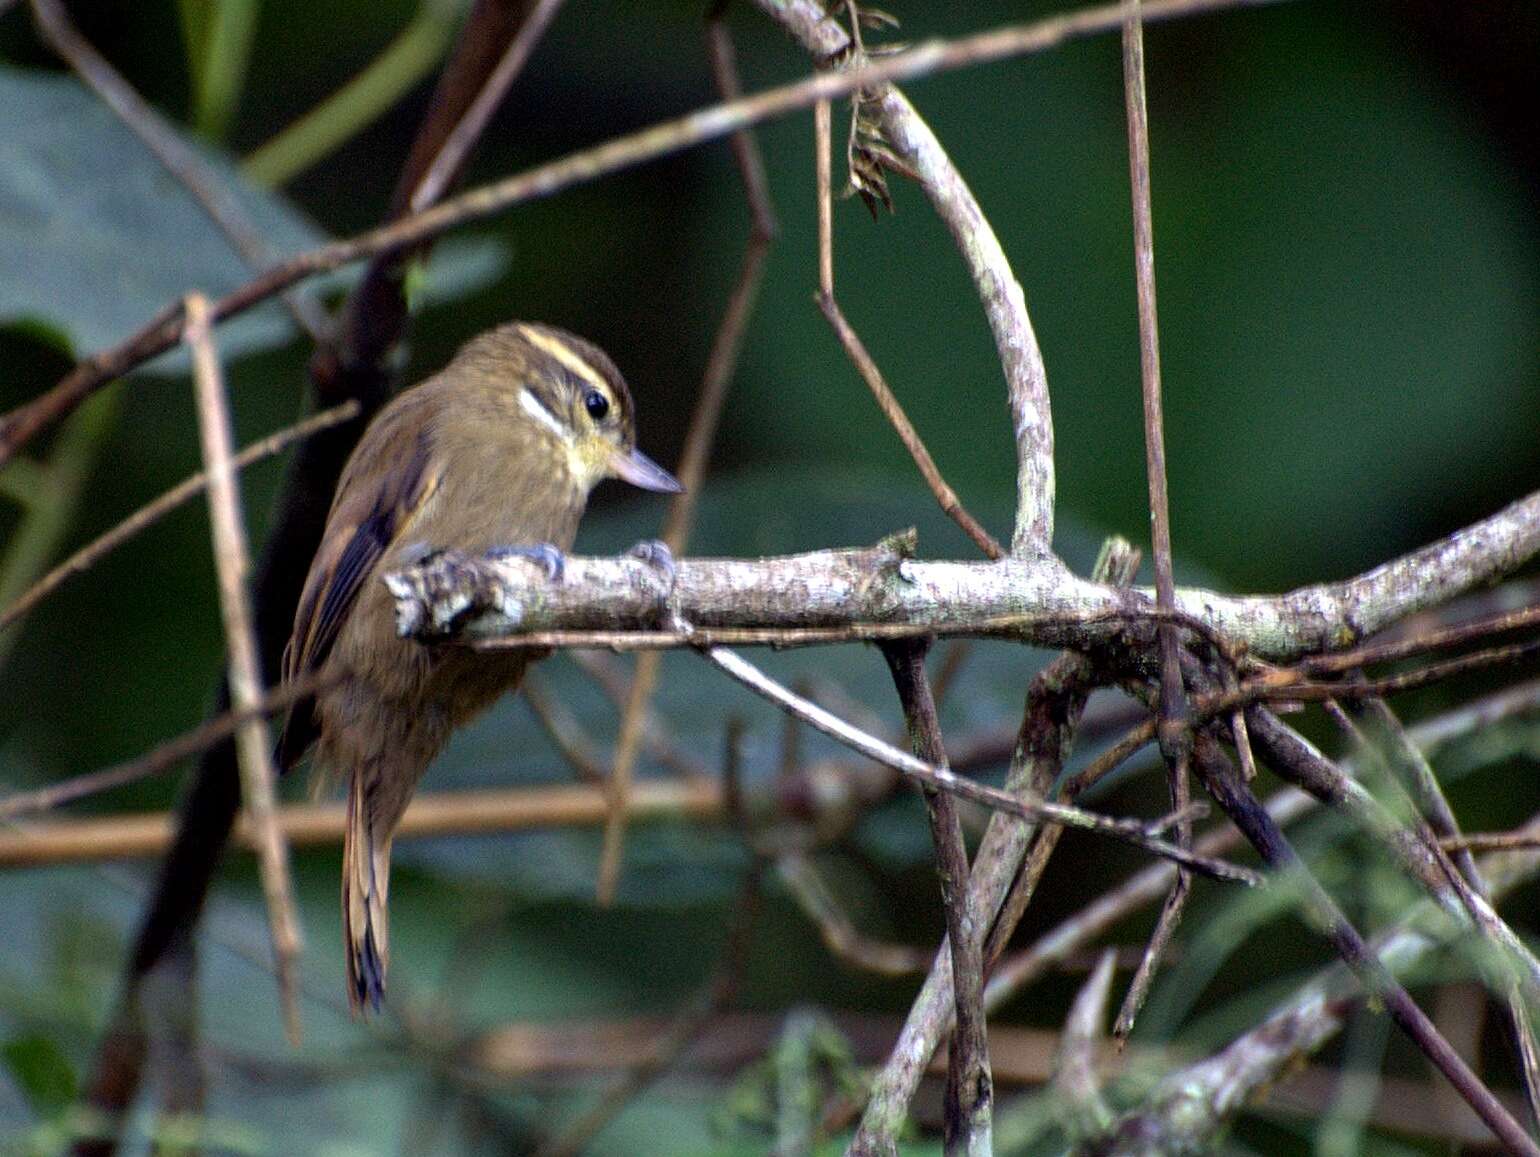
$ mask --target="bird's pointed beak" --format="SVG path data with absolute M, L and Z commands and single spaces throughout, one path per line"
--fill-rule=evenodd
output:
M 645 490 L 662 493 L 677 494 L 684 489 L 676 478 L 637 449 L 626 452 L 617 452 L 612 456 L 610 464 L 612 476 Z

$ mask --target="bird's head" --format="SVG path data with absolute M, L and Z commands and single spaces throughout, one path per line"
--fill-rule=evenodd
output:
M 636 448 L 634 407 L 630 393 L 614 363 L 597 346 L 556 327 L 530 323 L 512 323 L 487 332 L 467 344 L 457 359 L 473 366 L 484 381 L 496 382 L 505 404 L 518 428 L 556 453 L 585 493 L 604 478 L 616 478 L 648 491 L 679 493 L 680 482 Z

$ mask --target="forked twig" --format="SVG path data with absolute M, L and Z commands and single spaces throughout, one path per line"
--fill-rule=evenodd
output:
M 232 458 L 230 422 L 221 370 L 211 330 L 208 300 L 196 292 L 186 297 L 187 341 L 192 351 L 199 423 L 208 484 L 213 541 L 228 654 L 230 696 L 237 709 L 258 710 L 263 698 L 261 671 L 246 587 L 249 557 Z M 297 964 L 302 945 L 289 874 L 286 843 L 274 815 L 274 769 L 267 730 L 259 714 L 238 725 L 236 738 L 244 807 L 255 834 L 286 1030 L 293 1045 L 299 1045 L 300 1031 L 296 985 Z

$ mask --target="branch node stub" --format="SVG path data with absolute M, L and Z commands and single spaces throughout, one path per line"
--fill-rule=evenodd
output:
M 917 556 L 918 542 L 918 530 L 912 526 L 884 536 L 877 544 L 877 549 L 882 552 L 895 555 L 901 560 L 913 559 Z

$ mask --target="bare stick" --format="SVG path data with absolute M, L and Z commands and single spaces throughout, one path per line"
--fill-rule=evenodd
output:
M 654 711 L 649 711 L 643 723 L 643 743 L 649 754 L 661 764 L 686 777 L 715 781 L 718 772 L 688 751 L 682 749 L 672 736 L 665 720 Z M 630 680 L 611 656 L 595 651 L 576 649 L 565 652 L 577 667 L 593 680 L 603 695 L 618 709 L 622 709 L 629 696 Z
M 750 211 L 751 224 L 739 276 L 714 338 L 677 471 L 683 490 L 672 500 L 661 538 L 673 555 L 684 551 L 692 525 L 696 499 L 701 488 L 720 417 L 762 277 L 764 261 L 777 229 L 761 160 L 752 133 L 743 129 L 732 136 L 732 146 Z M 625 826 L 625 803 L 661 658 L 657 653 L 640 654 L 621 720 L 611 779 L 614 810 L 604 834 L 597 883 L 597 899 L 602 906 L 611 903 L 618 883 Z M 708 18 L 706 39 L 714 80 L 725 101 L 736 100 L 740 92 L 731 37 L 718 12 Z
M 1200 735 L 1198 767 L 1207 789 L 1271 867 L 1284 874 L 1300 892 L 1306 913 L 1369 992 L 1384 1004 L 1393 1019 L 1442 1073 L 1511 1152 L 1540 1157 L 1540 1148 L 1461 1058 L 1357 932 L 1306 867 L 1275 822 L 1257 802 L 1218 746 Z
M 1157 607 L 1166 612 L 1176 609 L 1164 441 L 1154 258 L 1146 85 L 1140 0 L 1129 0 L 1122 37 L 1125 108 L 1128 135 L 1145 443 Z M 1180 666 L 1178 631 L 1165 623 L 1159 629 L 1161 664 L 1158 738 L 1166 766 L 1172 809 L 1180 812 L 1190 804 L 1190 736 L 1187 704 Z M 1161 959 L 1181 919 L 1190 890 L 1190 877 L 1179 872 L 1115 1021 L 1113 1035 L 1120 1043 L 1125 1041 L 1149 992 Z M 1175 841 L 1185 846 L 1192 844 L 1191 823 L 1179 824 Z
M 605 783 L 607 776 L 594 744 L 578 720 L 557 695 L 551 694 L 536 672 L 527 672 L 521 685 L 522 698 L 545 733 L 581 781 L 594 784 Z
M 181 184 L 225 236 L 237 254 L 254 270 L 271 263 L 275 255 L 223 180 L 83 37 L 60 0 L 31 0 L 35 26 L 48 44 L 144 144 L 173 178 Z M 285 293 L 282 297 L 296 323 L 313 341 L 322 341 L 331 324 L 320 304 L 298 293 Z
M 1005 550 L 963 506 L 957 494 L 941 474 L 930 453 L 860 339 L 838 305 L 833 292 L 833 258 L 830 157 L 830 119 L 827 101 L 815 106 L 815 137 L 819 235 L 818 240 L 819 289 L 816 301 L 844 349 L 872 393 L 880 409 L 898 435 L 943 511 L 992 559 L 1004 558 Z
M 810 859 L 799 851 L 776 856 L 775 863 L 778 876 L 802 911 L 817 926 L 822 942 L 831 954 L 855 968 L 885 976 L 905 976 L 925 971 L 930 965 L 934 952 L 904 945 L 877 941 L 862 934 L 840 906 Z
M 414 797 L 395 836 L 399 839 L 529 831 L 561 827 L 601 826 L 608 813 L 607 796 L 593 785 L 567 784 L 536 787 L 422 793 Z M 163 811 L 67 820 L 36 820 L 22 830 L 0 831 L 0 867 L 35 866 L 160 856 L 171 843 L 176 817 Z M 719 785 L 675 778 L 641 780 L 629 798 L 633 821 L 661 818 L 721 819 L 725 813 L 723 793 Z M 277 809 L 278 822 L 292 847 L 333 847 L 341 841 L 345 823 L 344 803 L 335 802 L 284 805 Z M 250 823 L 240 823 L 235 831 L 236 845 L 250 850 L 256 845 Z
M 465 193 L 393 223 L 286 260 L 213 304 L 213 320 L 222 322 L 308 277 L 375 255 L 408 247 L 519 204 L 723 137 L 769 119 L 887 81 L 926 75 L 1047 50 L 1070 40 L 1116 29 L 1123 22 L 1121 1 L 1030 24 L 1007 27 L 951 41 L 932 41 L 850 72 L 825 73 L 664 122 Z M 48 392 L 9 413 L 0 424 L 0 467 L 41 430 L 64 416 L 95 390 L 174 345 L 181 338 L 182 319 L 174 304 L 128 339 L 81 362 Z M 1143 18 L 1151 21 L 1240 6 L 1258 0 L 1147 0 Z M 1048 414 L 1022 410 L 1019 419 L 1035 428 Z M 1040 488 L 1031 506 L 1042 506 L 1043 492 Z M 1010 296 L 1009 287 L 1000 286 L 1001 299 Z M 1045 512 L 1039 511 L 1030 521 L 1041 523 Z
M 0 613 L 0 629 L 7 627 L 28 613 L 63 583 L 88 569 L 110 552 L 156 523 L 167 514 L 203 491 L 208 485 L 208 473 L 200 470 L 137 510 L 111 529 L 80 549 L 41 578 Z M 281 452 L 296 442 L 354 418 L 359 412 L 358 402 L 352 400 L 316 414 L 248 446 L 230 460 L 232 468 L 238 471 Z
M 1053 1087 L 1066 1108 L 1067 1122 L 1072 1137 L 1094 1133 L 1104 1129 L 1111 1122 L 1111 1111 L 1102 1097 L 1097 1069 L 1097 1056 L 1104 1039 L 1104 1028 L 1117 954 L 1116 949 L 1108 948 L 1102 952 L 1095 967 L 1075 998 L 1065 1022 L 1056 1061 Z
M 211 331 L 207 298 L 195 293 L 185 298 L 188 343 L 192 350 L 200 429 L 208 483 L 211 519 L 227 647 L 232 704 L 241 710 L 256 711 L 263 699 L 261 672 L 246 588 L 249 559 L 232 456 L 230 424 L 220 366 Z M 273 767 L 267 729 L 259 716 L 239 725 L 236 734 L 244 809 L 257 837 L 260 872 L 267 906 L 285 1028 L 292 1044 L 299 1046 L 300 1029 L 296 984 L 297 963 L 302 944 L 288 870 L 287 846 L 275 818 Z
M 411 212 L 418 212 L 438 201 L 457 175 L 537 44 L 561 8 L 563 0 L 536 0 L 533 6 L 474 99 L 439 147 L 436 155 L 410 195 L 408 206 Z
M 1103 816 L 1066 805 L 1019 798 L 958 776 L 946 768 L 930 764 L 860 730 L 784 687 L 730 650 L 713 646 L 700 651 L 706 659 L 740 683 L 830 737 L 920 783 L 1024 819 L 1056 823 L 1107 836 L 1180 863 L 1204 875 L 1223 881 L 1256 884 L 1259 876 L 1251 870 L 1179 849 L 1150 832 L 1155 825 Z
M 989 1157 L 993 1150 L 992 1133 L 993 1082 L 990 1071 L 985 1019 L 982 1004 L 984 926 L 973 918 L 968 900 L 970 868 L 954 798 L 933 789 L 923 789 L 935 852 L 951 955 L 956 1029 L 951 1039 L 943 1120 L 944 1152 L 950 1157 Z M 933 766 L 946 767 L 946 756 L 924 660 L 930 645 L 924 640 L 889 643 L 883 649 L 904 711 L 911 747 L 917 756 Z

